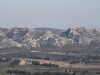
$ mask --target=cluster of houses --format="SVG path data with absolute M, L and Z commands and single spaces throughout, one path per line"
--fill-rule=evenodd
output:
M 31 65 L 33 61 L 29 60 L 20 60 L 19 65 Z M 39 61 L 40 64 L 43 64 L 45 62 L 41 62 Z

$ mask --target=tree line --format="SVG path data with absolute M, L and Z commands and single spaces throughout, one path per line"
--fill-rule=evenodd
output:
M 36 65 L 49 67 L 58 67 L 58 65 L 50 63 L 41 63 L 38 61 L 32 61 L 32 65 Z
M 12 75 L 12 74 L 19 75 L 76 75 L 76 73 L 71 73 L 71 74 L 64 72 L 36 72 L 33 74 L 29 73 L 31 72 L 21 71 L 13 70 L 9 70 L 5 73 Z

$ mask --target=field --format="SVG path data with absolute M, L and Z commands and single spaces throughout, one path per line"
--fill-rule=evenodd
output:
M 23 71 L 28 72 L 32 74 L 36 73 L 37 72 L 41 73 L 42 72 L 57 72 L 64 73 L 62 72 L 66 73 L 66 71 L 68 71 L 67 73 L 71 74 L 71 71 L 74 71 L 78 74 L 76 75 L 81 75 L 81 73 L 85 73 L 83 75 L 89 74 L 88 75 L 94 74 L 92 75 L 99 73 L 100 69 L 100 56 L 99 51 L 100 53 L 99 49 L 93 48 L 92 49 L 89 47 L 85 47 L 85 48 L 81 46 L 81 48 L 76 46 L 70 48 L 68 45 L 68 47 L 62 48 L 33 48 L 29 50 L 27 49 L 12 48 L 6 49 L 1 49 L 0 52 L 0 75 L 7 75 L 7 73 L 9 70 L 13 72 L 14 71 Z M 9 60 L 3 61 L 6 59 L 10 58 L 9 59 L 11 60 Z M 15 75 L 17 75 L 16 73 Z M 87 49 L 89 50 L 86 50 Z

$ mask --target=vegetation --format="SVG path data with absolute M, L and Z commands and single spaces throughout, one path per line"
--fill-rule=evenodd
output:
M 21 60 L 13 60 L 10 65 L 11 66 L 18 65 L 20 61 Z
M 11 58 L 5 58 L 1 57 L 0 60 L 0 62 L 7 62 L 11 61 Z
M 41 63 L 37 61 L 32 61 L 32 65 L 37 65 L 49 67 L 58 67 L 58 65 L 50 63 Z
M 75 45 L 73 47 L 68 46 L 61 48 L 55 48 L 57 47 L 53 48 L 52 47 L 50 48 L 33 48 L 29 50 L 23 49 L 14 48 L 4 49 L 0 50 L 0 75 L 6 75 L 10 74 L 9 75 L 13 74 L 18 75 L 91 75 L 100 74 L 100 68 L 98 68 L 99 66 L 100 64 L 100 54 L 99 56 L 100 50 L 92 47 L 91 48 L 86 46 L 87 47 L 83 46 L 85 47 L 82 46 L 78 47 L 79 46 Z M 83 69 L 81 66 L 81 68 L 77 67 L 77 68 L 71 66 L 67 67 L 66 66 L 66 65 L 62 67 L 58 64 L 50 62 L 44 62 L 46 61 L 54 61 L 61 62 L 61 66 L 62 65 L 65 65 L 62 62 L 69 63 L 69 65 L 76 65 L 76 66 L 81 64 L 83 65 Z M 26 64 L 22 65 L 18 64 L 22 61 L 20 59 L 32 60 L 31 61 L 32 64 Z M 87 66 L 90 65 L 97 65 L 98 67 L 96 68 L 97 67 L 92 66 L 94 67 L 89 67 Z M 43 62 L 41 62 L 37 60 L 46 60 Z M 85 68 L 84 69 L 84 65 L 88 67 Z M 33 60 L 37 59 L 36 60 L 36 61 Z

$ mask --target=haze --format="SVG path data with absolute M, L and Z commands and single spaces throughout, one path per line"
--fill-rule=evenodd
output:
M 96 27 L 100 28 L 100 0 L 0 0 L 0 27 L 10 28 L 13 27 L 27 27 L 31 28 L 44 27 L 57 28 L 61 29 L 65 29 L 69 27 L 74 27 L 83 26 L 92 25 Z

